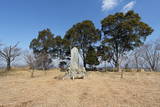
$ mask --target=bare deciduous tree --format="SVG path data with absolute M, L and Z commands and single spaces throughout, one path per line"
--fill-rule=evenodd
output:
M 142 64 L 141 62 L 143 62 L 144 65 L 144 61 L 142 57 L 141 57 L 143 54 L 143 46 L 142 46 L 137 48 L 131 53 L 132 67 L 133 67 L 137 69 L 137 71 L 144 66 Z
M 160 62 L 160 44 L 156 42 L 155 42 L 151 44 L 147 44 L 143 46 L 143 54 L 140 56 L 143 58 L 147 65 L 146 65 L 151 71 L 155 71 L 158 70 L 158 66 Z
M 15 44 L 17 45 L 6 47 L 4 47 L 4 48 L 0 50 L 0 57 L 3 58 L 4 61 L 6 62 L 7 66 L 6 70 L 9 71 L 11 68 L 11 64 L 15 59 L 17 57 L 20 55 L 20 48 L 17 47 L 18 44 Z
M 34 73 L 36 66 L 36 60 L 33 54 L 29 53 L 31 54 L 26 54 L 24 58 L 27 64 L 31 70 L 31 78 L 34 77 Z

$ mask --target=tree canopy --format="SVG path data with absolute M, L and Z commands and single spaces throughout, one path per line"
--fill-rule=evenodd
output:
M 51 57 L 51 53 L 53 50 L 52 46 L 53 47 L 54 40 L 53 42 L 54 38 L 54 34 L 51 34 L 53 33 L 49 30 L 51 29 L 45 29 L 41 31 L 40 31 L 37 38 L 33 39 L 30 44 L 30 47 L 33 51 L 36 56 L 36 60 L 38 60 L 38 64 L 37 64 L 39 69 L 41 69 L 45 70 L 49 68 L 49 65 L 52 61 L 50 55 Z
M 92 67 L 96 65 L 100 65 L 98 64 L 100 63 L 98 59 L 97 52 L 95 49 L 96 48 L 90 47 L 89 48 L 86 55 L 86 63 L 90 65 Z
M 53 54 L 52 52 L 53 56 L 59 57 L 57 58 L 63 59 L 67 58 L 68 55 L 69 57 L 69 45 L 68 44 L 69 42 L 65 40 L 60 36 L 56 36 L 53 41 L 54 43 L 53 44 L 53 48 L 52 46 L 53 50 Z
M 47 53 L 51 52 L 53 42 L 54 36 L 50 30 L 51 29 L 45 29 L 41 31 L 40 31 L 37 38 L 34 38 L 31 42 L 29 47 L 34 50 L 32 51 L 35 53 L 39 53 L 43 51 L 43 52 Z
M 85 20 L 85 21 L 78 23 L 72 26 L 73 27 L 69 29 L 66 33 L 64 39 L 69 41 L 69 44 L 67 44 L 71 47 L 69 48 L 76 47 L 77 47 L 82 50 L 84 65 L 85 68 L 86 66 L 86 53 L 88 48 L 99 40 L 100 40 L 100 31 L 97 29 L 96 28 L 93 23 L 93 22 L 89 20 Z
M 129 51 L 134 49 L 134 48 L 138 47 L 143 44 L 149 34 L 150 35 L 153 31 L 153 30 L 150 26 L 145 23 L 141 21 L 141 17 L 136 13 L 133 11 L 129 11 L 126 13 L 117 13 L 113 15 L 109 15 L 109 16 L 105 18 L 101 21 L 102 31 L 104 35 L 103 36 L 102 44 L 105 46 L 107 46 L 110 48 L 111 56 L 112 54 L 111 58 L 115 66 L 118 67 L 119 65 L 119 61 L 121 56 L 125 55 L 125 53 Z

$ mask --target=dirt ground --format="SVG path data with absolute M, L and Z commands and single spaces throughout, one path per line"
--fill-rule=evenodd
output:
M 46 75 L 43 71 L 35 71 L 35 78 L 30 78 L 30 73 L 26 70 L 16 70 L 10 72 L 6 74 L 0 74 L 0 107 L 160 107 L 160 73 L 154 72 L 141 72 L 137 73 L 129 72 L 124 74 L 124 79 L 120 79 L 120 73 L 114 72 L 88 72 L 86 79 L 72 80 L 59 80 L 54 77 L 65 74 L 56 70 L 52 70 L 48 71 Z

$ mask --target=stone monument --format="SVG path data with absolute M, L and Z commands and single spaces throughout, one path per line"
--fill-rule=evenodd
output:
M 67 78 L 74 79 L 72 80 L 77 79 L 81 79 L 85 78 L 86 71 L 85 68 L 84 69 L 82 62 L 83 64 L 82 60 L 83 61 L 81 56 L 77 48 L 75 47 L 71 49 L 71 56 L 70 65 L 68 70 L 66 74 L 63 79 Z

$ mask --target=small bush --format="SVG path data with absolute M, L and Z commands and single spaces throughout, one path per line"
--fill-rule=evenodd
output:
M 61 61 L 59 64 L 60 71 L 65 72 L 67 69 L 67 63 L 65 61 Z

